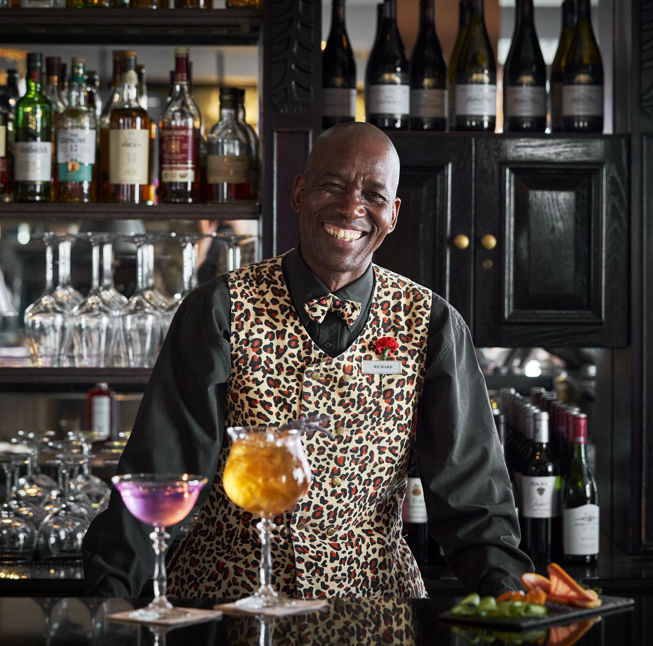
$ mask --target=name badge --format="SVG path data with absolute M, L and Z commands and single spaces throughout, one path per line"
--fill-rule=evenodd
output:
M 362 374 L 402 374 L 402 361 L 364 360 L 362 362 Z

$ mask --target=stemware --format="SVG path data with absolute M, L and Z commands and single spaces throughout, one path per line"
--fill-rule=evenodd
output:
M 31 304 L 26 309 L 24 315 L 24 323 L 28 342 L 33 364 L 37 367 L 59 367 L 64 366 L 69 336 L 69 312 L 54 295 L 54 261 L 53 248 L 55 240 L 54 234 L 46 232 L 43 236 L 46 257 L 45 266 L 45 287 L 43 293 Z
M 201 476 L 188 474 L 141 474 L 119 475 L 112 477 L 112 482 L 118 490 L 126 507 L 138 520 L 153 526 L 154 530 L 150 535 L 155 555 L 154 582 L 154 599 L 145 607 L 130 613 L 131 618 L 147 621 L 181 618 L 189 616 L 188 612 L 171 604 L 166 597 L 167 580 L 165 566 L 165 554 L 169 535 L 165 533 L 166 528 L 181 521 L 189 514 L 196 502 L 201 488 L 207 483 L 207 478 Z
M 114 234 L 103 232 L 94 232 L 94 239 L 98 240 L 102 246 L 102 273 L 100 289 L 100 295 L 103 301 L 111 308 L 114 313 L 119 314 L 122 309 L 127 303 L 128 299 L 116 289 L 114 282 L 113 271 L 113 246 Z
M 232 271 L 241 267 L 241 245 L 245 242 L 255 239 L 255 236 L 248 234 L 238 234 L 231 232 L 217 232 L 215 235 L 226 243 L 227 247 L 227 271 Z
M 77 432 L 69 432 L 68 437 L 71 441 L 78 442 L 81 448 L 81 471 L 72 481 L 73 490 L 88 501 L 94 514 L 100 513 L 108 503 L 110 492 L 109 486 L 100 478 L 91 473 L 90 461 L 92 457 L 91 451 L 92 441 L 98 435 L 96 431 L 79 431 Z
M 17 495 L 20 499 L 38 505 L 43 505 L 50 498 L 56 495 L 58 486 L 56 481 L 40 470 L 40 452 L 42 444 L 54 435 L 54 430 L 39 430 L 25 431 L 21 429 L 17 431 L 16 437 L 12 438 L 12 443 L 26 446 L 28 453 L 27 467 L 25 475 L 19 478 L 16 483 Z
M 182 234 L 177 236 L 182 250 L 182 286 L 180 292 L 176 294 L 166 309 L 167 313 L 172 317 L 183 300 L 198 284 L 197 275 L 197 265 L 198 245 L 199 241 L 207 236 L 201 232 L 194 234 Z
M 53 234 L 57 242 L 58 256 L 57 266 L 58 270 L 57 284 L 52 292 L 52 295 L 62 308 L 71 313 L 74 308 L 82 302 L 83 298 L 80 292 L 72 285 L 71 274 L 71 256 L 72 244 L 76 237 L 75 235 L 65 233 L 63 234 Z
M 301 429 L 293 428 L 280 429 L 268 426 L 250 427 L 229 427 L 227 431 L 232 443 L 223 474 L 224 493 L 237 505 L 261 519 L 257 526 L 260 533 L 261 547 L 261 558 L 259 568 L 259 589 L 252 595 L 236 602 L 240 606 L 249 609 L 279 607 L 292 604 L 291 600 L 273 588 L 271 578 L 271 538 L 275 525 L 272 520 L 275 515 L 283 513 L 297 503 L 307 490 L 311 481 L 311 473 L 301 442 Z

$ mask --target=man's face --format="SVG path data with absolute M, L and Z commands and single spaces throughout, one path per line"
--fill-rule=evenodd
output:
M 292 195 L 292 208 L 300 214 L 300 243 L 303 258 L 316 275 L 334 292 L 362 275 L 371 261 L 373 253 L 396 225 L 400 202 L 395 196 L 399 170 L 396 158 L 386 142 L 373 138 L 341 134 L 321 143 L 319 149 L 314 151 L 311 165 L 305 174 L 297 178 Z

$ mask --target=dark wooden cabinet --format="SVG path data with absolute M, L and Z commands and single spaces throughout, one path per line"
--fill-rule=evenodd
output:
M 449 300 L 467 320 L 478 346 L 554 346 L 621 347 L 628 343 L 628 138 L 613 136 L 583 137 L 535 137 L 442 135 L 420 136 L 410 133 L 391 134 L 401 159 L 402 171 L 398 193 L 402 199 L 398 227 L 374 256 L 376 261 L 427 286 Z

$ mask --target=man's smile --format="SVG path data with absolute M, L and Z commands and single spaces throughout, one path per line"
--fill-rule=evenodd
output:
M 349 241 L 357 240 L 363 236 L 364 232 L 357 230 L 346 229 L 335 226 L 327 223 L 323 223 L 323 227 L 326 232 L 330 235 L 342 240 Z

